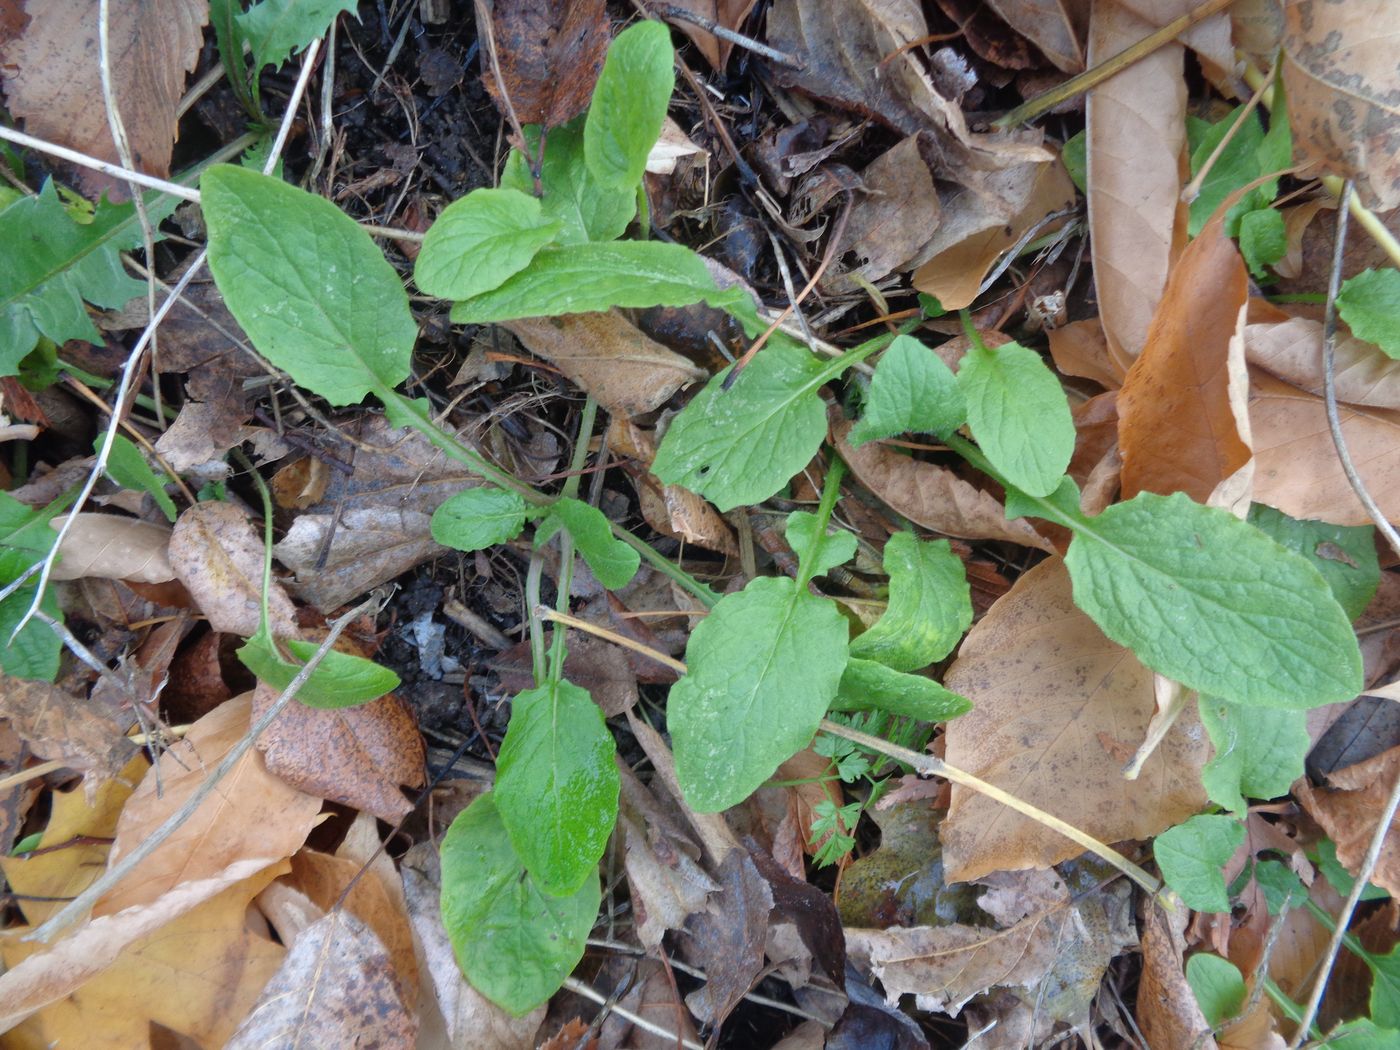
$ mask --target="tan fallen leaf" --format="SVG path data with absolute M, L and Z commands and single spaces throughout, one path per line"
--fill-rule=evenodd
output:
M 28 24 L 0 53 L 6 73 L 4 83 L 9 113 L 24 121 L 28 133 L 111 162 L 120 162 L 103 103 L 98 25 L 99 0 L 49 0 L 27 4 Z M 136 164 L 143 173 L 167 177 L 173 144 L 177 136 L 178 107 L 187 75 L 196 68 L 209 6 L 199 0 L 158 0 L 152 3 L 112 5 L 108 24 L 112 87 Z M 105 190 L 115 199 L 126 199 L 126 184 L 109 176 L 83 169 L 77 180 L 93 197 Z
M 1018 33 L 1030 39 L 1047 59 L 1063 72 L 1072 74 L 1080 72 L 1085 68 L 1085 55 L 1082 40 L 1084 27 L 1081 23 L 1085 7 L 1070 0 L 988 0 L 988 5 Z
M 645 169 L 649 174 L 670 175 L 675 172 L 678 162 L 684 158 L 693 157 L 703 162 L 709 157 L 708 152 L 693 142 L 669 115 L 663 123 L 660 136 L 649 152 Z
M 13 678 L 0 674 L 0 715 L 40 757 L 62 760 L 72 768 L 94 775 L 93 783 L 117 776 L 133 757 L 137 748 L 124 736 L 132 718 L 118 715 L 115 709 L 80 698 L 51 683 Z
M 61 557 L 52 574 L 52 579 L 69 580 L 99 578 L 161 583 L 176 578 L 168 554 L 172 530 L 167 526 L 117 515 L 85 512 L 73 516 L 69 531 L 60 547 Z M 50 523 L 56 532 L 70 516 L 57 516 Z
M 1063 373 L 1092 380 L 1107 390 L 1115 390 L 1121 387 L 1127 370 L 1111 355 L 1101 321 L 1096 317 L 1068 323 L 1047 332 L 1050 352 L 1056 366 Z
M 259 999 L 226 1044 L 229 1050 L 252 1050 L 275 1046 L 344 1046 L 371 1045 L 388 1050 L 413 1050 L 418 1022 L 400 998 L 394 984 L 389 956 L 371 929 L 347 910 L 339 909 L 328 914 L 298 935 Z
M 1141 739 L 1154 710 L 1151 673 L 1126 649 L 1113 643 L 1073 603 L 1069 576 L 1061 558 L 1048 559 L 1024 574 L 969 633 L 944 678 L 946 686 L 973 701 L 973 710 L 948 724 L 946 760 L 1025 800 L 1035 801 L 1091 836 L 1106 842 L 1151 837 L 1198 811 L 1205 801 L 1198 772 L 1208 757 L 1208 744 L 1193 719 L 1181 717 L 1135 781 L 1125 780 L 1121 768 Z M 954 784 L 949 813 L 942 830 L 948 878 L 963 881 L 994 871 L 1047 866 L 1081 854 L 1082 849 L 1057 833 L 963 787 Z
M 1144 909 L 1142 928 L 1143 969 L 1136 1005 L 1136 1018 L 1150 1046 L 1171 1050 L 1213 1050 L 1217 1044 L 1184 973 L 1186 909 L 1177 909 L 1171 912 L 1149 903 Z
M 181 513 L 169 541 L 169 557 L 176 576 L 180 579 L 215 630 L 250 638 L 259 628 L 263 573 L 263 543 L 241 508 L 229 502 L 209 501 L 195 504 Z M 272 633 L 281 637 L 297 637 L 296 611 L 282 589 L 274 583 L 268 595 Z
M 1321 366 L 1323 327 L 1320 322 L 1302 318 L 1293 318 L 1282 322 L 1250 324 L 1245 327 L 1245 351 L 1249 363 L 1288 383 L 1316 396 L 1323 396 L 1323 382 Z M 1338 402 L 1376 408 L 1400 409 L 1400 362 L 1385 355 L 1378 347 L 1349 335 L 1343 327 L 1339 329 L 1334 349 L 1336 390 Z
M 340 514 L 300 514 L 274 550 L 278 561 L 295 574 L 291 587 L 298 597 L 324 611 L 331 610 L 447 551 L 431 537 L 429 514 L 410 508 L 387 506 L 352 509 Z
M 250 749 L 224 778 L 217 789 L 158 849 L 96 903 L 93 915 L 106 915 L 139 905 L 151 904 L 182 882 L 208 879 L 237 861 L 257 857 L 265 867 L 296 853 L 317 821 L 322 799 L 293 788 L 268 772 L 260 753 Z M 204 783 L 213 767 L 247 733 L 252 694 L 244 694 L 225 703 L 194 724 L 186 736 L 162 754 L 159 779 L 151 770 L 124 806 L 108 863 L 115 864 L 169 817 Z

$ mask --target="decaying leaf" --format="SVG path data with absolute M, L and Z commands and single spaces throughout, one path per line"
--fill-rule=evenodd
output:
M 195 504 L 182 513 L 169 540 L 169 557 L 173 570 L 217 631 L 250 638 L 259 628 L 263 571 L 263 545 L 243 511 L 233 503 L 210 501 Z M 268 597 L 272 632 L 280 636 L 297 636 L 295 609 L 283 591 L 274 583 Z
M 588 106 L 610 39 L 609 24 L 603 0 L 568 0 L 564 3 L 534 0 L 493 3 L 488 0 L 477 4 L 478 23 L 491 20 L 502 84 L 497 84 L 494 76 L 487 75 L 483 81 L 502 112 L 522 124 L 540 124 L 548 128 L 564 124 Z
M 687 958 L 707 973 L 708 980 L 703 987 L 687 996 L 687 1003 L 694 1015 L 703 1022 L 719 1026 L 756 981 L 762 968 L 771 910 L 775 901 L 770 887 L 757 870 L 752 859 L 741 849 L 727 854 L 715 874 L 720 888 L 703 910 L 692 915 L 686 925 Z
M 1244 336 L 1247 362 L 1286 382 L 1319 397 L 1324 393 L 1321 368 L 1323 327 L 1320 322 L 1302 318 L 1292 318 L 1284 321 L 1246 325 Z M 1346 334 L 1345 329 L 1339 329 L 1334 349 L 1337 398 L 1339 402 L 1381 409 L 1400 409 L 1400 362 L 1389 357 L 1373 345 Z
M 114 777 L 131 761 L 136 748 L 124 735 L 130 720 L 74 696 L 58 686 L 42 681 L 16 679 L 0 674 L 0 714 L 37 755 L 61 759 L 75 769 L 94 774 L 98 781 Z
M 386 506 L 348 510 L 340 515 L 307 513 L 298 516 L 285 536 L 273 547 L 278 560 L 296 575 L 292 587 L 299 597 L 322 610 L 331 610 L 447 551 L 432 538 L 430 527 L 431 514 L 415 509 Z
M 1314 788 L 1304 779 L 1295 784 L 1294 793 L 1301 805 L 1321 826 L 1336 845 L 1338 860 L 1355 875 L 1376 831 L 1378 815 L 1385 809 L 1385 803 L 1400 766 L 1400 748 L 1392 748 L 1381 754 L 1328 775 L 1330 788 Z M 1400 893 L 1400 837 L 1396 824 L 1392 822 L 1371 881 L 1393 895 Z
M 60 580 L 95 578 L 130 580 L 147 583 L 162 583 L 175 578 L 168 554 L 171 532 L 169 526 L 116 515 L 84 512 L 75 515 L 59 550 L 61 558 L 50 578 Z M 64 524 L 65 516 L 53 518 L 51 525 L 56 532 Z
M 1050 558 L 1023 575 L 970 632 L 944 679 L 946 686 L 973 701 L 973 710 L 948 724 L 947 762 L 993 783 L 1020 798 L 1041 805 L 1103 842 L 1150 837 L 1197 812 L 1205 801 L 1198 771 L 1209 755 L 1205 737 L 1187 717 L 1180 718 L 1134 782 L 1124 778 L 1121 769 L 1143 735 L 1154 708 L 1151 673 L 1128 650 L 1111 642 L 1073 602 L 1069 576 L 1060 558 Z M 1049 865 L 1080 854 L 1083 849 L 1049 829 L 967 789 L 954 784 L 949 814 L 942 829 L 945 862 L 951 879 L 966 880 L 991 872 Z
M 738 30 L 757 0 L 682 0 L 673 6 L 710 20 L 727 29 Z M 735 45 L 731 41 L 719 38 L 692 22 L 677 18 L 673 23 L 691 39 L 711 67 L 722 72 Z
M 1085 64 L 1082 17 L 1087 6 L 1070 0 L 988 0 L 988 5 L 1017 32 L 1029 38 L 1047 59 L 1063 72 L 1074 74 L 1083 70 Z
M 1136 1018 L 1151 1046 L 1176 1047 L 1190 1046 L 1210 1050 L 1217 1044 L 1184 973 L 1185 927 L 1188 916 L 1184 908 L 1171 912 L 1150 903 L 1144 909 L 1142 939 L 1143 971 L 1136 1006 Z

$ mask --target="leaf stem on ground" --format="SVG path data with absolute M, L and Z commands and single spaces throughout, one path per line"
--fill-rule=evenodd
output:
M 588 446 L 596 421 L 598 403 L 590 394 L 585 400 L 579 423 L 578 433 L 570 461 L 569 472 L 562 489 L 563 498 L 576 498 L 588 452 Z M 560 529 L 559 551 L 560 555 L 556 594 L 556 610 L 562 614 L 569 611 L 575 546 L 573 536 L 568 528 Z M 554 629 L 547 670 L 548 683 L 556 685 L 564 678 L 564 664 L 566 656 L 566 631 L 562 626 Z M 546 683 L 537 681 L 538 686 Z

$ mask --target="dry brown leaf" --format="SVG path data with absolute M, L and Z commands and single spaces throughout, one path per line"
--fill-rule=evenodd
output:
M 501 83 L 489 74 L 482 79 L 504 117 L 522 124 L 540 124 L 548 128 L 565 123 L 587 108 L 610 41 L 610 26 L 603 0 L 515 0 L 499 3 L 477 0 L 477 24 L 491 20 Z M 508 102 L 500 97 L 503 86 Z
M 1052 213 L 1073 205 L 1077 193 L 1062 163 L 1054 159 L 1048 163 L 1023 165 L 997 174 L 995 196 L 965 192 L 947 201 L 947 212 L 912 279 L 915 289 L 934 295 L 948 311 L 970 305 L 979 293 L 980 285 L 1002 253 L 1010 249 L 1030 227 Z
M 1314 788 L 1303 778 L 1294 785 L 1293 793 L 1308 814 L 1316 820 L 1336 845 L 1338 860 L 1355 876 L 1375 832 L 1377 821 L 1400 769 L 1400 748 L 1392 748 L 1375 757 L 1329 774 L 1328 779 L 1333 789 Z M 1400 895 L 1400 834 L 1397 830 L 1398 818 L 1388 831 L 1375 871 L 1370 880 L 1393 896 Z
M 75 515 L 60 548 L 61 558 L 51 577 L 57 580 L 73 580 L 87 578 L 119 579 L 150 583 L 163 583 L 175 577 L 168 555 L 171 533 L 169 526 L 116 515 L 83 512 Z M 51 526 L 56 532 L 70 516 L 59 516 L 52 520 Z
M 257 857 L 265 867 L 295 853 L 316 823 L 322 800 L 297 790 L 268 772 L 257 750 L 249 750 L 225 776 L 219 786 L 163 844 L 95 905 L 93 915 L 106 915 L 139 905 L 151 904 L 182 882 L 211 878 L 234 862 Z M 247 732 L 252 694 L 244 694 L 220 706 L 193 725 L 187 735 L 162 754 L 159 779 L 152 769 L 126 804 L 118 825 L 109 862 L 114 864 L 144 840 L 203 784 L 210 771 Z
M 442 921 L 440 910 L 440 859 L 436 845 L 427 841 L 410 848 L 401 861 L 404 891 L 410 920 L 421 950 L 420 970 L 444 1022 L 448 1044 L 454 1050 L 534 1050 L 535 1036 L 547 1010 L 544 1004 L 517 1019 L 477 992 L 463 976 Z
M 565 376 L 595 398 L 602 407 L 615 416 L 632 417 L 660 408 L 681 386 L 706 379 L 708 375 L 685 358 L 647 336 L 617 311 L 514 320 L 505 325 L 530 352 L 558 366 Z
M 1349 0 L 1348 4 L 1297 0 L 1285 5 L 1282 67 L 1296 154 L 1305 161 L 1317 163 L 1330 173 L 1356 179 L 1357 189 L 1367 204 L 1381 211 L 1400 206 L 1400 154 L 1394 146 L 1400 126 L 1400 78 L 1394 62 L 1395 8 L 1388 0 Z
M 1065 324 L 1048 332 L 1049 349 L 1057 369 L 1065 374 L 1090 379 L 1107 390 L 1115 390 L 1121 387 L 1126 373 L 1110 352 L 1100 320 L 1096 317 Z
M 413 717 L 400 699 L 392 693 L 366 704 L 342 709 L 317 709 L 295 702 L 288 705 L 257 742 L 270 772 L 307 793 L 370 813 L 392 824 L 399 820 L 413 807 L 397 788 L 401 784 L 419 788 L 423 783 L 424 747 Z M 253 694 L 253 718 L 259 718 L 279 694 L 260 684 Z
M 1169 43 L 1091 90 L 1087 97 L 1088 208 L 1093 268 L 1102 321 L 1113 356 L 1123 368 L 1143 349 L 1153 313 L 1162 296 L 1173 259 L 1185 240 L 1186 206 L 1180 201 L 1181 169 L 1185 162 L 1185 89 L 1182 45 Z M 1093 66 L 1148 35 L 1156 26 L 1112 0 L 1095 0 L 1089 35 L 1089 66 Z
M 757 0 L 679 0 L 673 6 L 710 20 L 729 30 L 739 30 Z M 731 41 L 718 38 L 708 31 L 689 21 L 677 18 L 672 23 L 689 37 L 710 65 L 717 71 L 722 72 L 735 45 Z
M 1254 500 L 1277 508 L 1296 518 L 1317 519 L 1345 525 L 1367 524 L 1371 521 L 1347 480 L 1335 452 L 1322 400 L 1256 370 L 1252 371 L 1249 409 L 1255 458 Z M 1354 465 L 1388 520 L 1400 516 L 1400 411 L 1341 404 L 1340 421 Z
M 21 35 L 0 51 L 9 113 L 24 121 L 27 133 L 111 162 L 121 163 L 108 126 L 100 73 L 99 0 L 29 0 L 25 7 L 30 20 Z M 167 176 L 177 129 L 177 109 L 188 73 L 194 71 L 202 46 L 209 5 L 201 0 L 147 0 L 147 2 L 111 4 L 109 30 L 112 87 L 137 170 L 160 177 Z M 84 168 L 77 180 L 92 196 L 105 189 L 113 199 L 126 199 L 126 183 Z
M 1179 491 L 1204 504 L 1222 481 L 1249 463 L 1248 422 L 1244 404 L 1247 382 L 1240 334 L 1244 326 L 1249 280 L 1243 260 L 1218 219 L 1209 223 L 1184 251 L 1172 271 L 1148 331 L 1146 345 L 1131 366 L 1117 399 L 1124 499 L 1146 490 L 1165 495 Z
M 1000 539 L 1053 552 L 1054 545 L 1041 535 L 1024 519 L 1007 520 L 1003 505 L 993 497 L 964 481 L 946 468 L 914 460 L 874 441 L 853 449 L 845 439 L 851 424 L 843 422 L 833 430 L 838 449 L 859 480 L 894 510 L 926 528 L 951 536 L 973 539 Z
M 768 883 L 759 873 L 752 858 L 740 848 L 726 854 L 714 874 L 719 887 L 703 909 L 691 915 L 685 925 L 686 936 L 680 940 L 681 950 L 687 961 L 705 971 L 708 979 L 704 986 L 685 997 L 692 1014 L 703 1023 L 720 1026 L 745 994 L 755 986 L 762 970 L 774 897 Z
M 349 510 L 341 514 L 303 514 L 297 517 L 283 539 L 273 547 L 276 558 L 296 575 L 291 587 L 300 599 L 328 612 L 448 550 L 433 539 L 430 530 L 431 515 L 415 509 L 386 506 Z
M 176 576 L 183 583 L 215 631 L 249 637 L 259 630 L 263 572 L 263 543 L 240 507 L 228 502 L 210 501 L 193 504 L 180 515 L 169 542 L 169 557 Z M 295 608 L 280 587 L 274 583 L 268 596 L 271 632 L 280 637 L 296 637 L 297 633 Z
M 971 699 L 974 710 L 948 724 L 946 761 L 1050 812 L 1103 842 L 1148 838 L 1192 815 L 1206 802 L 1198 772 L 1209 756 L 1204 736 L 1193 719 L 1180 718 L 1134 782 L 1123 778 L 1124 747 L 1129 755 L 1141 739 L 1154 710 L 1152 675 L 1128 650 L 1110 641 L 1072 601 L 1070 578 L 1061 558 L 1048 559 L 1024 574 L 969 633 L 944 680 L 948 688 Z M 966 881 L 994 871 L 1047 866 L 1081 854 L 1083 849 L 1048 828 L 957 784 L 942 832 L 949 880 Z
M 311 456 L 303 456 L 279 468 L 268 483 L 277 506 L 286 509 L 304 510 L 323 499 L 329 480 L 330 468 L 324 460 Z
M 41 681 L 16 679 L 0 674 L 0 714 L 38 756 L 54 759 L 61 759 L 72 768 L 94 774 L 97 781 L 115 777 L 132 758 L 136 746 L 124 736 L 132 717 L 122 717 L 100 705 L 76 697 L 55 685 Z
M 1303 318 L 1293 318 L 1283 322 L 1250 324 L 1245 327 L 1245 349 L 1248 362 L 1282 380 L 1317 396 L 1323 393 L 1321 365 L 1323 325 L 1319 322 Z M 1335 343 L 1335 367 L 1336 395 L 1339 402 L 1384 409 L 1400 409 L 1400 362 L 1388 357 L 1377 346 L 1352 337 L 1341 327 Z
M 1163 1050 L 1215 1050 L 1216 1044 L 1211 1029 L 1185 976 L 1184 969 L 1186 910 L 1180 907 L 1170 912 L 1151 901 L 1144 904 L 1142 941 L 1143 969 L 1136 1004 L 1136 1018 L 1149 1046 Z
M 347 910 L 340 909 L 315 922 L 296 938 L 277 972 L 266 985 L 258 1002 L 242 1021 L 226 1046 L 232 1050 L 259 1050 L 272 1046 L 373 1046 L 388 1050 L 413 1050 L 418 1025 L 415 1017 L 400 999 L 393 980 L 390 957 L 371 929 Z
M 111 1020 L 114 1001 L 125 1006 L 118 1014 L 136 1016 L 130 1004 L 137 1000 L 152 1011 L 168 1011 L 179 1019 L 187 1008 L 213 1006 L 210 1025 L 225 1037 L 208 1040 L 220 1045 L 239 1016 L 228 1014 L 224 996 L 232 992 L 252 1002 L 281 957 L 283 949 L 246 931 L 246 917 L 250 900 L 288 867 L 285 862 L 262 868 L 258 860 L 242 860 L 211 879 L 183 883 L 156 904 L 96 918 L 51 945 L 23 941 L 24 929 L 8 931 L 0 941 L 0 953 L 9 970 L 0 977 L 0 1032 L 7 1031 L 30 1015 L 114 975 L 113 985 L 103 997 L 106 1007 L 98 1016 Z M 93 1047 L 92 1037 L 106 1028 L 106 1023 L 90 1016 L 64 1042 L 76 1046 Z M 199 979 L 200 972 L 218 973 L 227 964 L 230 984 Z M 170 991 L 190 982 L 188 1005 Z M 183 1031 L 188 1021 L 166 1017 L 170 1027 Z M 109 1045 L 122 1050 L 135 1044 L 128 1041 Z M 246 963 L 236 988 L 232 980 Z M 66 1007 L 58 1016 L 67 1020 Z
M 1085 68 L 1085 56 L 1082 42 L 1084 27 L 1082 17 L 1087 10 L 1086 5 L 1068 0 L 988 0 L 988 5 L 1017 32 L 1031 40 L 1046 58 L 1060 70 L 1072 74 L 1080 72 Z

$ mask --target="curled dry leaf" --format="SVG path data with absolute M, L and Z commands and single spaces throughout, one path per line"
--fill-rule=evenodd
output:
M 1357 872 L 1376 829 L 1379 814 L 1384 810 L 1387 797 L 1400 771 L 1400 748 L 1392 748 L 1376 756 L 1328 775 L 1330 788 L 1314 788 L 1304 778 L 1295 784 L 1294 793 L 1301 805 L 1320 825 L 1337 846 L 1337 858 L 1353 875 Z M 1400 893 L 1400 831 L 1394 821 L 1388 832 L 1371 881 L 1394 896 Z
M 119 717 L 50 683 L 41 681 L 16 679 L 0 674 L 0 715 L 38 756 L 61 760 L 74 769 L 95 775 L 94 783 L 116 776 L 135 754 L 135 745 L 124 736 L 131 719 Z
M 1182 45 L 1170 43 L 1093 88 L 1087 96 L 1088 211 L 1094 276 L 1103 325 L 1114 357 L 1124 369 L 1144 346 L 1150 321 L 1164 290 L 1171 263 L 1186 237 L 1186 206 L 1180 201 L 1181 169 L 1185 162 L 1185 89 Z M 1116 2 L 1094 3 L 1089 38 L 1089 65 L 1096 65 L 1149 34 L 1156 26 Z
M 89 578 L 117 579 L 149 583 L 162 583 L 176 578 L 168 554 L 172 530 L 164 525 L 115 515 L 83 512 L 73 516 L 72 524 L 59 549 L 61 558 L 52 575 L 53 580 L 71 580 Z M 59 516 L 50 522 L 56 532 L 69 516 Z
M 1395 137 L 1400 131 L 1400 77 L 1394 62 L 1395 11 L 1389 0 L 1353 0 L 1345 4 L 1315 0 L 1299 0 L 1285 5 L 1282 67 L 1296 152 L 1305 160 L 1320 164 L 1325 171 L 1357 180 L 1357 188 L 1368 204 L 1382 211 L 1400 205 L 1400 156 L 1395 147 Z
M 514 320 L 505 325 L 529 351 L 559 367 L 564 375 L 596 399 L 610 414 L 629 417 L 646 413 L 665 403 L 681 386 L 708 378 L 706 373 L 687 360 L 644 334 L 617 311 Z
M 1302 318 L 1292 318 L 1284 321 L 1246 325 L 1244 336 L 1247 362 L 1319 398 L 1324 393 L 1321 369 L 1323 328 L 1320 322 Z M 1344 328 L 1339 328 L 1335 345 L 1335 374 L 1337 398 L 1340 402 L 1375 408 L 1400 410 L 1400 363 L 1384 354 L 1378 347 L 1349 335 Z
M 113 163 L 120 163 L 103 104 L 98 27 L 98 0 L 47 0 L 27 5 L 28 24 L 0 53 L 6 72 L 4 84 L 10 114 L 24 121 L 28 133 Z M 154 176 L 167 177 L 178 120 L 178 107 L 187 74 L 193 71 L 199 57 L 209 6 L 201 0 L 159 0 L 149 3 L 111 5 L 108 37 L 112 85 L 137 169 Z M 77 180 L 92 196 L 106 190 L 113 199 L 126 199 L 126 183 L 84 168 Z
M 347 909 L 336 909 L 307 928 L 296 938 L 277 972 L 267 984 L 259 1000 L 227 1043 L 230 1050 L 251 1050 L 273 1046 L 325 1045 L 330 1046 L 374 1046 L 387 1050 L 413 1050 L 418 1022 L 400 998 L 394 983 L 390 956 L 371 929 Z
M 1145 346 L 1131 366 L 1117 398 L 1124 499 L 1146 490 L 1166 495 L 1179 490 L 1203 504 L 1223 480 L 1232 476 L 1250 461 L 1249 424 L 1245 403 L 1247 386 L 1242 339 L 1248 291 L 1248 277 L 1243 260 L 1218 219 L 1208 224 L 1186 249 L 1173 270 L 1149 328 Z
M 1127 649 L 1112 643 L 1072 601 L 1070 578 L 1061 558 L 1049 558 L 1022 576 L 969 633 L 944 679 L 947 687 L 973 700 L 974 710 L 948 724 L 946 761 L 1051 812 L 1103 842 L 1151 837 L 1198 811 L 1205 801 L 1198 773 L 1209 754 L 1205 738 L 1192 717 L 1180 718 L 1134 782 L 1123 778 L 1122 765 L 1141 739 L 1154 710 L 1152 675 Z M 1080 854 L 1083 849 L 1052 830 L 956 784 L 943 830 L 944 856 L 950 879 L 964 881 L 990 872 L 1051 865 Z
M 706 984 L 685 999 L 695 1017 L 704 1023 L 719 1026 L 739 1002 L 757 983 L 763 964 L 769 928 L 769 915 L 774 903 L 773 892 L 745 850 L 734 849 L 725 856 L 714 875 L 720 887 L 703 909 L 690 916 L 685 927 L 688 936 L 681 941 L 687 960 L 704 971 L 708 979 Z
M 1201 1050 L 1214 1050 L 1215 1039 L 1184 973 L 1186 909 L 1180 908 L 1171 911 L 1149 904 L 1144 908 L 1142 939 L 1143 970 L 1136 1006 L 1136 1018 L 1150 1046 L 1173 1047 L 1197 1047 Z
M 1055 547 L 1023 518 L 1007 520 L 1004 508 L 998 500 L 964 481 L 946 468 L 914 460 L 876 442 L 852 448 L 847 441 L 850 424 L 842 421 L 833 432 L 839 451 L 859 480 L 894 510 L 920 525 L 945 535 L 974 539 L 1000 539 L 1053 552 Z
M 263 544 L 242 510 L 232 503 L 211 501 L 194 504 L 180 515 L 169 541 L 169 556 L 172 568 L 215 630 L 250 638 L 259 629 L 263 570 Z M 269 592 L 269 614 L 274 635 L 296 637 L 297 632 L 295 608 L 280 587 L 274 583 Z

